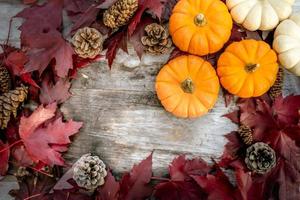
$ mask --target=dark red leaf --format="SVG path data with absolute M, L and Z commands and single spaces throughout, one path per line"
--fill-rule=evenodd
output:
M 166 0 L 139 0 L 139 8 L 136 13 L 134 17 L 130 20 L 130 22 L 128 26 L 128 35 L 131 36 L 135 31 L 139 23 L 141 22 L 142 16 L 146 10 L 150 11 L 151 12 L 160 19 L 162 15 L 163 10 L 163 6 L 164 7 L 162 2 L 166 2 Z
M 27 57 L 23 52 L 19 51 L 12 51 L 7 57 L 5 61 L 5 64 L 13 76 L 19 76 L 25 84 L 26 83 L 27 83 L 35 87 L 39 87 L 36 82 L 32 79 L 31 74 L 32 73 L 23 73 L 25 64 L 28 62 L 28 58 Z
M 126 31 L 120 31 L 112 36 L 108 39 L 106 40 L 104 46 L 107 48 L 106 57 L 108 60 L 109 67 L 111 68 L 112 65 L 118 50 L 121 48 L 122 49 L 127 49 L 127 35 Z
M 160 183 L 155 186 L 155 190 L 154 195 L 157 199 L 162 200 L 196 200 L 205 199 L 205 195 L 203 191 L 201 189 L 195 182 L 185 181 L 168 181 L 170 182 Z
M 207 194 L 208 195 L 207 200 L 214 200 L 218 199 L 227 200 L 234 200 L 235 198 L 235 189 L 231 184 L 228 178 L 221 170 L 222 169 L 217 169 L 217 173 L 214 175 L 207 174 L 206 176 L 197 176 L 193 175 L 192 177 Z
M 61 190 L 54 190 L 54 193 L 50 195 L 54 196 L 52 197 L 54 198 L 50 200 L 93 200 L 93 198 L 87 194 L 84 193 L 79 191 L 75 191 Z
M 50 80 L 49 80 L 45 78 L 42 83 L 39 97 L 42 104 L 49 104 L 55 102 L 60 103 L 58 104 L 65 102 L 71 95 L 69 91 L 71 84 L 68 80 L 58 79 L 58 81 L 54 84 L 51 83 Z
M 119 184 L 115 179 L 113 175 L 112 175 L 110 171 L 109 171 L 105 179 L 105 184 L 102 186 L 98 188 L 98 192 L 96 198 L 96 200 L 117 200 L 118 198 L 118 193 L 120 189 L 120 185 Z
M 211 167 L 207 165 L 207 163 L 203 160 L 200 158 L 189 160 L 186 159 L 184 155 L 182 155 L 180 156 L 173 160 L 174 161 L 170 164 L 169 169 L 170 176 L 173 181 L 182 181 L 191 180 L 191 175 L 204 175 L 208 173 L 211 169 Z
M 87 9 L 85 11 L 80 17 L 80 18 L 76 20 L 75 24 L 73 25 L 72 30 L 71 32 L 73 33 L 77 30 L 81 28 L 90 26 L 92 23 L 96 21 L 98 13 L 99 13 L 100 9 L 98 6 L 98 4 L 93 4 Z
M 76 78 L 78 70 L 89 66 L 89 64 L 93 63 L 94 62 L 100 61 L 104 59 L 104 56 L 100 55 L 95 57 L 94 59 L 90 59 L 88 58 L 84 59 L 76 55 L 74 55 L 73 58 L 73 66 L 74 66 L 72 70 L 70 72 L 69 77 L 72 78 Z
M 162 17 L 161 17 L 164 22 L 167 22 L 169 19 L 172 13 L 172 11 L 174 7 L 179 0 L 169 0 L 164 2 L 164 7 L 162 15 Z
M 152 190 L 152 189 L 149 185 L 152 175 L 152 152 L 151 155 L 146 158 L 145 160 L 141 161 L 138 165 L 134 165 L 130 173 L 125 173 L 122 178 L 120 182 L 120 194 L 119 198 L 123 200 L 139 199 L 143 199 L 151 194 Z
M 143 44 L 141 42 L 141 38 L 145 35 L 145 31 L 144 30 L 146 26 L 154 22 L 154 21 L 151 17 L 147 16 L 145 16 L 141 22 L 137 27 L 134 33 L 130 38 L 130 42 L 133 46 L 136 52 L 139 57 L 140 58 L 141 58 L 143 53 L 145 49 Z
M 240 156 L 239 154 L 239 150 L 244 146 L 239 137 L 236 131 L 231 133 L 226 135 L 225 137 L 226 137 L 228 141 L 226 145 L 224 147 L 223 156 L 222 154 L 221 160 L 219 163 L 221 167 L 227 167 L 232 162 Z
M 1 177 L 6 175 L 6 173 L 8 169 L 8 162 L 10 154 L 10 152 L 9 145 L 4 143 L 0 140 L 0 179 L 1 181 Z
M 176 47 L 175 47 L 171 53 L 169 59 L 170 60 L 174 59 L 175 58 L 183 55 L 187 55 L 187 53 L 180 50 Z
M 54 177 L 50 177 L 42 174 L 38 174 L 38 176 L 32 176 L 34 175 L 27 176 L 22 179 L 22 181 L 18 181 L 19 185 L 19 189 L 17 190 L 12 190 L 8 193 L 12 196 L 15 197 L 15 200 L 33 199 L 34 200 L 50 200 L 52 199 L 49 193 L 56 181 Z
M 280 122 L 288 125 L 297 124 L 299 120 L 300 100 L 300 96 L 289 96 L 285 98 L 281 97 L 278 97 L 275 101 L 273 106 L 275 114 L 277 118 Z
M 26 8 L 18 14 L 17 13 L 16 17 L 20 17 L 25 19 L 25 20 L 19 29 L 21 30 L 21 42 L 23 46 L 29 47 L 27 53 L 29 61 L 25 66 L 24 72 L 29 72 L 37 70 L 41 73 L 43 72 L 53 59 L 55 59 L 55 70 L 58 76 L 65 77 L 68 73 L 69 69 L 72 69 L 72 56 L 74 53 L 72 48 L 68 42 L 64 40 L 62 34 L 58 30 L 61 28 L 62 20 L 63 0 L 50 0 L 49 2 L 41 6 L 37 5 L 29 8 Z

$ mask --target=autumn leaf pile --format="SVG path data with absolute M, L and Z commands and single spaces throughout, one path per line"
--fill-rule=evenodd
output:
M 272 199 L 291 200 L 300 199 L 300 96 L 278 97 L 274 99 L 266 95 L 258 98 L 237 100 L 238 110 L 225 115 L 239 126 L 246 126 L 251 138 L 246 144 L 238 130 L 226 135 L 228 142 L 225 147 L 222 157 L 218 160 L 211 160 L 209 164 L 200 158 L 188 158 L 184 155 L 177 156 L 170 164 L 166 175 L 157 177 L 153 174 L 152 165 L 152 154 L 138 164 L 134 165 L 130 171 L 123 174 L 115 174 L 111 165 L 106 167 L 104 184 L 91 191 L 78 186 L 72 175 L 74 167 L 67 166 L 63 158 L 63 153 L 67 151 L 72 138 L 79 131 L 83 124 L 72 120 L 65 120 L 59 106 L 70 97 L 71 80 L 75 78 L 78 70 L 97 60 L 102 59 L 102 54 L 92 59 L 79 57 L 75 53 L 71 44 L 68 40 L 78 30 L 85 27 L 91 27 L 96 29 L 102 34 L 107 36 L 104 42 L 105 56 L 110 68 L 119 49 L 127 52 L 127 42 L 131 43 L 140 58 L 145 50 L 141 41 L 146 26 L 152 23 L 167 23 L 172 9 L 178 0 L 139 0 L 137 10 L 126 26 L 122 26 L 117 30 L 112 30 L 104 25 L 102 19 L 104 12 L 116 1 L 110 0 L 49 0 L 43 4 L 38 4 L 38 0 L 23 0 L 23 4 L 30 5 L 14 17 L 24 19 L 19 29 L 21 33 L 20 37 L 21 49 L 16 48 L 9 45 L 9 37 L 6 43 L 1 45 L 3 51 L 0 55 L 0 66 L 5 66 L 9 72 L 11 81 L 10 91 L 25 84 L 28 88 L 27 98 L 19 108 L 16 117 L 12 116 L 6 128 L 0 131 L 0 179 L 7 174 L 14 174 L 18 179 L 20 188 L 9 193 L 18 200 L 29 199 L 42 200 L 46 199 L 61 200 L 66 199 L 79 200 L 131 200 L 148 199 L 171 200 L 197 200 L 201 199 L 214 200 L 255 200 Z M 258 141 L 268 144 L 276 153 L 276 164 L 270 171 L 264 174 L 259 174 L 248 169 L 245 160 L 247 148 Z M 256 32 L 251 33 L 234 24 L 230 41 L 237 41 L 247 38 L 261 38 L 262 33 Z M 71 32 L 66 32 L 64 27 L 64 12 L 72 22 Z M 215 65 L 219 54 L 217 53 L 204 58 Z M 184 53 L 175 48 L 170 56 L 170 60 Z M 226 102 L 230 102 L 233 98 L 224 91 Z

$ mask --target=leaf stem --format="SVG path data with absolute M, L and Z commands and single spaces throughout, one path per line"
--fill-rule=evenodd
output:
M 28 200 L 39 196 L 43 194 L 40 193 L 38 194 L 32 195 L 23 199 L 24 200 Z
M 7 147 L 4 148 L 0 150 L 0 154 L 1 153 L 9 149 L 17 144 L 22 142 L 21 138 L 20 140 L 18 140 L 11 144 Z

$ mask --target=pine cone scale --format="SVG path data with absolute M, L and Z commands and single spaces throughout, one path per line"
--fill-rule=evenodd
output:
M 98 156 L 92 156 L 89 154 L 87 154 L 83 156 L 74 164 L 73 174 L 74 172 L 73 178 L 79 186 L 91 190 L 95 189 L 99 186 L 104 184 L 104 178 L 106 177 L 107 173 L 105 167 L 106 167 L 102 160 L 100 160 Z
M 92 59 L 99 55 L 100 53 L 103 49 L 103 43 L 104 39 L 101 33 L 97 30 L 93 28 L 85 27 L 86 28 L 79 29 L 73 37 L 72 39 L 72 43 L 74 47 L 74 52 L 75 50 L 76 54 L 83 58 L 90 58 Z
M 110 28 L 115 29 L 123 26 L 127 24 L 129 21 L 134 15 L 138 8 L 138 0 L 118 0 L 107 10 L 104 12 L 103 17 L 103 21 L 104 25 Z
M 274 150 L 268 145 L 264 143 L 260 142 L 254 144 L 247 148 L 245 162 L 248 168 L 249 169 L 257 173 L 262 174 L 269 172 L 276 164 L 276 155 Z
M 24 86 L 20 86 L 22 87 L 18 87 L 14 90 L 12 90 L 0 96 L 0 125 L 1 129 L 2 129 L 6 128 L 12 114 L 15 118 L 16 117 L 18 108 L 20 105 L 20 104 L 24 102 L 27 97 L 28 92 L 28 88 Z
M 146 26 L 145 29 L 146 35 L 141 38 L 141 40 L 142 44 L 146 47 L 146 51 L 153 54 L 162 54 L 167 52 L 172 46 L 172 41 L 169 37 L 169 33 L 168 33 L 167 29 L 160 25 L 156 23 L 154 23 Z

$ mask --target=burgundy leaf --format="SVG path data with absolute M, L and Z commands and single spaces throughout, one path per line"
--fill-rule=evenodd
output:
M 68 80 L 58 79 L 54 86 L 49 80 L 45 79 L 44 80 L 42 83 L 40 93 L 40 102 L 43 104 L 49 104 L 54 102 L 61 103 L 65 102 L 71 95 L 69 92 L 70 86 L 71 88 L 71 84 Z
M 113 175 L 112 175 L 110 171 L 109 171 L 105 179 L 105 184 L 102 186 L 98 188 L 98 193 L 96 197 L 96 200 L 117 200 L 118 198 L 118 193 L 120 189 L 120 185 L 119 184 L 115 179 Z
M 152 189 L 149 185 L 152 175 L 152 152 L 145 160 L 141 161 L 138 165 L 134 165 L 130 173 L 125 173 L 122 178 L 120 182 L 120 199 L 124 200 L 139 199 L 143 199 L 151 194 L 152 190 Z
M 10 152 L 9 145 L 4 143 L 0 140 L 0 179 L 1 181 L 1 176 L 5 176 L 8 169 L 8 163 L 10 155 Z

